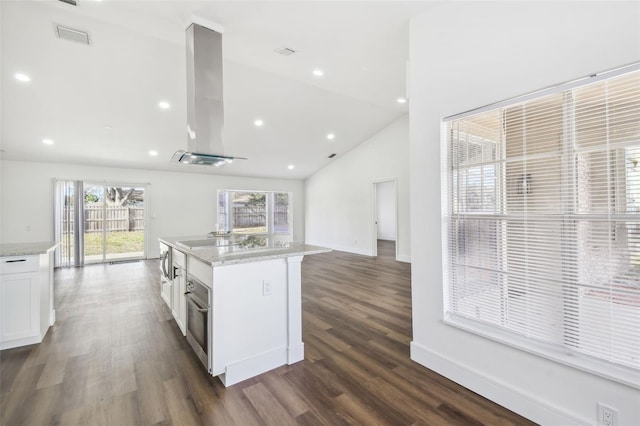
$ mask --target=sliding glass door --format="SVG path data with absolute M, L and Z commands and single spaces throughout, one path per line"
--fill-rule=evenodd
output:
M 56 186 L 56 240 L 63 242 L 56 262 L 56 266 L 79 266 L 85 263 L 110 262 L 124 260 L 144 258 L 145 211 L 144 207 L 145 187 L 133 185 L 109 185 L 78 181 L 57 181 Z

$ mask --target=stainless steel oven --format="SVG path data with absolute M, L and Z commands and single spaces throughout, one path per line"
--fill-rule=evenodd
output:
M 211 317 L 210 313 L 211 303 L 211 292 L 209 288 L 192 275 L 188 275 L 187 280 L 185 296 L 186 300 L 186 336 L 187 340 L 206 369 L 210 372 L 212 367 L 210 361 L 212 343 L 211 338 Z

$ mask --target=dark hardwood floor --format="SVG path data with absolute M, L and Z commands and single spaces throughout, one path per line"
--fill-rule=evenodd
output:
M 409 344 L 411 336 L 410 265 L 394 261 L 395 243 L 380 241 L 377 259 L 339 252 L 308 256 L 303 260 L 303 339 L 305 343 L 305 360 L 291 366 L 285 366 L 225 389 L 218 380 L 207 375 L 188 346 L 159 295 L 159 261 L 87 266 L 83 268 L 57 270 L 55 274 L 57 321 L 41 344 L 0 352 L 0 425 L 132 425 L 155 424 L 195 425 L 332 425 L 351 424 L 374 425 L 497 425 L 532 424 L 527 420 L 424 368 L 409 359 Z

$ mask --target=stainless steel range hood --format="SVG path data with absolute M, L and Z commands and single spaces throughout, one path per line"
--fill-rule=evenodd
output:
M 172 162 L 187 164 L 205 165 L 218 167 L 229 163 L 236 159 L 247 159 L 225 155 L 224 144 L 223 74 L 222 51 L 222 35 L 218 32 L 194 23 L 186 30 L 187 64 L 187 151 L 178 151 L 173 155 Z

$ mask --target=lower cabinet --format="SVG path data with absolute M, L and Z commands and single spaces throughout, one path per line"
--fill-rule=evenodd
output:
M 37 272 L 29 272 L 25 273 L 7 274 L 0 275 L 0 341 L 5 342 L 14 340 L 39 336 L 39 314 L 40 308 L 39 299 L 39 285 Z
M 165 278 L 161 278 L 161 296 L 169 308 L 170 309 L 172 309 L 173 289 L 172 282 Z
M 186 258 L 185 254 L 173 248 L 172 256 L 173 264 L 173 290 L 172 313 L 183 335 L 186 335 L 186 299 L 184 294 L 186 290 Z
M 160 282 L 161 290 L 161 296 L 171 311 L 172 308 L 173 292 L 172 280 L 173 280 L 172 274 L 171 255 L 172 249 L 167 245 L 163 243 L 159 243 L 160 255 L 160 262 L 161 278 Z
M 16 256 L 0 257 L 0 349 L 7 349 L 41 342 L 48 329 L 55 321 L 55 311 L 53 307 L 53 300 L 52 253 L 48 253 L 40 255 Z

